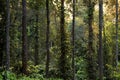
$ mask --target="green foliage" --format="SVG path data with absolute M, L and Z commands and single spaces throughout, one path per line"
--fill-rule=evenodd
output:
M 6 75 L 9 80 L 15 80 L 16 78 L 16 74 L 13 73 L 9 71 L 5 72 L 4 71 L 4 76 L 6 72 L 7 74 Z
M 50 78 L 48 79 L 45 80 L 61 80 L 63 79 L 53 78 Z
M 0 80 L 5 80 L 3 79 L 8 80 L 61 80 L 63 79 L 53 78 L 45 79 L 43 76 L 43 75 L 35 73 L 31 74 L 28 76 L 23 75 L 19 74 L 21 75 L 16 75 L 16 74 L 9 71 L 4 71 L 0 73 Z
M 14 63 L 13 67 L 11 67 L 11 70 L 15 73 L 20 73 L 20 70 L 22 66 L 22 62 L 20 61 L 16 62 L 18 63 Z
M 72 73 L 71 72 L 71 64 L 70 66 L 71 62 L 71 53 L 70 55 L 71 51 L 71 47 L 70 44 L 71 46 L 69 38 L 69 34 L 66 30 L 64 33 L 64 34 L 65 35 L 60 37 L 64 37 L 64 41 L 61 41 L 61 48 L 60 57 L 58 63 L 59 74 L 60 76 L 59 77 L 67 80 L 71 80 Z
M 43 65 L 35 65 L 31 62 L 33 61 L 29 61 L 29 63 L 27 64 L 29 64 L 28 68 L 28 72 L 31 74 L 34 73 L 38 73 L 43 74 L 43 72 L 45 68 Z
M 42 75 L 35 73 L 28 76 L 24 75 L 19 75 L 17 76 L 17 80 L 45 80 Z
M 0 80 L 6 79 L 7 80 L 16 80 L 17 78 L 16 79 L 16 74 L 12 73 L 14 72 L 6 71 L 4 71 L 0 73 Z
M 114 77 L 116 80 L 120 80 L 120 74 L 117 72 L 116 71 Z
M 22 45 L 21 47 L 22 42 L 21 29 L 21 20 L 22 14 L 21 1 L 19 0 L 11 0 L 10 3 L 11 16 L 10 39 L 10 53 L 11 59 L 10 63 L 11 67 L 10 70 L 12 71 L 6 71 L 0 70 L 0 80 L 4 80 L 6 78 L 9 80 L 63 80 L 61 79 L 57 79 L 59 78 L 64 66 L 65 74 L 66 78 L 67 76 L 67 80 L 71 80 L 71 55 L 71 40 L 72 20 L 72 0 L 65 0 L 65 27 L 64 27 L 66 32 L 65 35 L 65 41 L 63 41 L 64 46 L 65 48 L 64 52 L 66 53 L 65 56 L 58 59 L 61 55 L 60 44 L 60 34 L 59 30 L 60 26 L 60 11 L 61 1 L 59 0 L 50 0 L 50 31 L 50 67 L 49 74 L 51 78 L 48 79 L 44 78 L 45 72 L 45 62 L 46 50 L 45 46 L 46 36 L 45 37 L 46 31 L 46 9 L 45 0 L 26 0 L 27 2 L 27 25 L 28 47 L 28 54 L 29 52 L 28 60 L 29 58 L 28 65 L 28 75 L 26 76 L 21 74 L 22 60 L 21 62 Z M 88 48 L 88 29 L 87 25 L 89 16 L 94 14 L 94 20 L 93 24 L 94 36 L 93 48 L 95 49 L 95 53 L 96 53 L 97 53 L 98 45 L 98 14 L 98 7 L 97 0 L 80 0 L 76 0 L 76 5 L 75 34 L 75 60 L 76 76 L 77 80 L 87 80 L 88 75 L 87 71 L 87 67 L 88 65 L 86 59 L 85 61 L 86 55 L 89 56 L 91 55 L 87 54 Z M 116 37 L 115 30 L 115 23 L 114 25 L 115 19 L 114 21 L 115 15 L 115 0 L 106 0 L 105 3 L 106 3 L 104 7 L 105 11 L 104 12 L 104 20 L 103 39 L 103 43 L 104 65 L 104 79 L 107 80 L 111 80 L 115 79 L 120 80 L 120 68 L 119 70 L 120 65 L 118 66 L 118 70 L 116 70 L 115 63 L 116 65 L 115 58 L 115 35 Z M 0 31 L 0 68 L 4 63 L 6 58 L 5 49 L 5 37 L 6 9 L 6 1 L 4 0 L 0 0 L 0 26 L 1 24 Z M 35 47 L 34 47 L 36 32 L 35 33 L 36 19 L 36 14 L 38 14 L 39 22 L 38 20 L 39 37 L 38 35 L 39 41 L 39 60 L 38 60 L 40 65 L 34 65 L 34 61 Z M 93 57 L 97 62 L 97 54 L 95 54 Z M 96 64 L 93 64 L 89 63 L 95 67 Z M 120 32 L 118 32 L 118 35 L 120 35 Z M 98 73 L 96 70 L 94 73 Z M 94 61 L 90 60 L 92 61 L 90 62 L 96 62 Z M 120 42 L 118 45 L 119 45 L 120 48 Z M 90 1 L 90 4 L 88 4 L 89 2 Z M 60 64 L 59 66 L 57 65 Z M 93 71 L 91 68 L 90 69 Z
M 79 80 L 87 80 L 87 75 L 88 77 L 86 69 L 87 65 L 87 64 L 83 58 L 81 57 L 80 57 L 76 59 L 76 70 L 77 70 L 76 74 L 76 78 Z
M 43 75 L 38 74 L 34 73 L 32 74 L 28 77 L 33 78 L 43 80 L 43 78 L 44 80 Z
M 0 74 L 0 80 L 4 79 L 3 78 Z
M 112 77 L 114 78 L 112 79 L 120 80 L 120 70 L 119 66 L 120 68 L 120 63 L 119 63 L 117 68 L 115 68 L 117 67 L 113 68 L 113 72 L 114 70 Z

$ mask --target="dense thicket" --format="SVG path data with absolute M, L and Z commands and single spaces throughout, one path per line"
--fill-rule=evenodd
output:
M 119 51 L 120 43 L 119 37 L 120 33 L 119 28 L 119 15 L 120 15 L 119 11 L 120 9 L 119 4 L 120 0 L 62 0 L 5 0 L 0 0 L 0 58 L 0 80 L 10 79 L 11 80 L 46 80 L 46 78 L 51 80 L 115 80 L 113 79 L 120 80 L 120 72 L 119 67 L 120 67 L 119 63 L 120 59 Z

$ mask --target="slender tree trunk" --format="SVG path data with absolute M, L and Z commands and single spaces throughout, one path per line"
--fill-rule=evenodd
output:
M 90 80 L 95 80 L 96 78 L 96 72 L 95 74 L 96 70 L 96 68 L 95 65 L 96 67 L 95 62 L 95 58 L 94 60 L 95 55 L 95 51 L 93 47 L 93 39 L 94 41 L 93 37 L 94 37 L 92 24 L 93 22 L 93 14 L 94 16 L 93 12 L 94 14 L 94 9 L 95 3 L 90 0 L 89 0 L 88 7 L 88 28 L 89 32 L 88 39 L 89 40 L 88 43 L 88 54 L 87 58 L 88 66 L 87 64 L 88 78 Z M 93 72 L 94 72 L 94 73 L 93 74 Z
M 5 50 L 6 52 L 5 48 L 6 44 L 5 46 L 6 42 L 6 38 L 4 26 L 6 26 L 6 19 L 7 21 L 6 16 L 6 12 L 7 14 L 5 7 L 6 9 L 6 0 L 0 0 L 1 9 L 0 10 L 1 19 L 0 22 L 0 67 L 4 66 L 3 65 L 3 57 Z
M 74 37 L 75 33 L 74 31 L 75 25 L 75 0 L 73 0 L 73 14 L 72 27 L 72 47 L 73 45 L 72 54 L 72 69 L 73 73 L 72 76 L 73 74 L 72 80 L 75 80 L 75 65 L 74 56 L 75 52 L 74 54 L 75 43 L 74 39 L 76 38 Z
M 22 72 L 23 74 L 27 74 L 27 58 L 28 54 L 27 47 L 27 35 L 26 22 L 26 0 L 22 0 Z
M 46 13 L 47 19 L 47 23 L 46 36 L 46 48 L 47 52 L 46 61 L 46 75 L 47 79 L 49 76 L 49 67 L 50 57 L 49 44 L 49 36 L 50 32 L 49 28 L 50 24 L 49 13 L 49 0 L 46 0 Z
M 6 69 L 9 70 L 10 66 L 10 38 L 9 34 L 10 22 L 10 1 L 8 0 L 6 0 L 7 6 L 7 10 L 6 8 L 7 12 L 7 16 L 6 29 Z
M 118 66 L 118 51 L 119 53 L 118 48 L 118 0 L 116 0 L 116 69 Z
M 38 45 L 39 41 L 38 39 L 39 39 L 38 35 L 39 37 L 38 33 L 39 33 L 38 29 L 39 31 L 38 26 L 38 18 L 39 16 L 37 12 L 36 17 L 36 23 L 35 34 L 36 32 L 35 39 L 35 52 L 34 59 L 35 57 L 34 61 L 35 59 L 35 65 L 38 65 L 39 63 L 39 43 Z
M 3 51 L 2 51 L 3 48 L 0 49 L 0 67 L 2 67 L 2 63 L 3 63 Z M 0 42 L 1 43 L 1 42 Z M 1 44 L 0 45 L 1 45 Z
M 102 35 L 103 21 L 103 0 L 99 0 L 99 47 L 98 56 L 99 70 L 99 79 L 102 80 L 103 80 L 103 50 L 102 47 L 103 49 L 102 40 Z
M 3 27 L 0 27 L 0 35 L 1 33 L 0 38 L 0 67 L 4 66 L 3 65 L 3 57 L 4 45 L 4 38 L 3 34 L 4 30 L 3 32 Z

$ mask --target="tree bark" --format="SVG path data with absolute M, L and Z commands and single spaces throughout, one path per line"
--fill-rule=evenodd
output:
M 87 66 L 88 76 L 88 80 L 95 80 L 96 78 L 96 72 L 95 74 L 96 70 L 96 68 L 95 65 L 96 67 L 95 62 L 95 58 L 94 60 L 95 55 L 95 51 L 93 47 L 93 43 L 94 37 L 92 24 L 93 22 L 93 17 L 94 13 L 93 15 L 94 11 L 95 2 L 93 2 L 90 0 L 89 0 L 88 7 L 88 33 L 89 31 L 88 37 L 88 41 L 89 39 L 88 44 L 88 54 L 87 59 L 88 65 Z M 94 73 L 93 74 L 93 72 L 94 72 Z
M 62 79 L 63 77 L 63 80 L 67 80 L 66 77 L 67 79 L 66 74 L 66 66 L 67 68 L 66 63 L 66 49 L 65 36 L 65 27 L 64 29 L 65 25 L 65 17 L 64 10 L 65 12 L 64 5 L 64 0 L 61 0 L 61 10 L 60 23 L 60 28 L 61 42 L 61 49 L 60 62 L 60 69 L 61 75 L 60 75 Z
M 46 59 L 46 76 L 48 79 L 49 75 L 49 69 L 50 57 L 49 44 L 49 38 L 50 30 L 49 29 L 50 25 L 49 12 L 49 0 L 46 0 L 46 11 L 47 23 L 46 36 L 46 48 L 47 52 Z
M 35 59 L 35 65 L 38 65 L 39 63 L 39 43 L 38 45 L 39 41 L 39 36 L 38 38 L 39 34 L 38 36 L 39 31 L 37 30 L 39 30 L 38 27 L 38 18 L 39 16 L 37 12 L 36 17 L 36 21 L 35 34 L 35 52 L 34 59 L 35 57 L 34 61 Z
M 103 50 L 102 39 L 102 35 L 103 21 L 103 0 L 99 0 L 99 47 L 98 56 L 99 70 L 99 79 L 102 80 L 103 80 Z
M 28 54 L 27 47 L 27 35 L 26 22 L 26 0 L 22 0 L 22 72 L 23 74 L 27 74 L 27 58 Z
M 116 0 L 116 26 L 115 24 L 116 28 L 116 69 L 118 66 L 118 52 L 119 54 L 118 47 L 118 0 Z
M 7 9 L 6 13 L 7 11 L 7 16 L 6 29 L 6 69 L 9 70 L 10 66 L 10 38 L 9 34 L 10 22 L 10 1 L 8 0 L 6 0 L 7 7 L 6 11 Z
M 6 9 L 6 0 L 0 0 L 0 6 L 1 4 L 0 13 L 1 17 L 0 24 L 0 67 L 4 66 L 3 65 L 3 56 L 6 50 L 5 48 L 6 44 L 5 46 L 6 42 L 6 38 L 4 25 L 5 27 L 6 25 L 6 19 L 7 21 L 6 16 L 6 12 L 7 14 L 5 7 Z M 5 62 L 5 64 L 6 64 L 6 63 Z
M 74 31 L 75 25 L 75 0 L 73 0 L 73 14 L 72 27 L 72 48 L 73 46 L 72 51 L 72 67 L 73 75 L 72 73 L 73 77 L 72 75 L 72 80 L 75 80 L 75 60 L 74 62 L 75 55 L 74 57 L 75 53 L 74 51 L 75 45 L 75 35 L 74 37 L 75 33 Z

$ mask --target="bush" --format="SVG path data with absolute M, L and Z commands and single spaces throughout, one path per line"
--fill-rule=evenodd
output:
M 9 71 L 5 71 L 1 72 L 0 76 L 0 80 L 5 80 L 3 79 L 7 80 L 5 79 L 12 80 L 17 80 L 16 77 L 17 76 L 13 73 Z
M 43 75 L 38 74 L 34 73 L 32 74 L 28 77 L 33 78 L 43 80 L 44 80 L 44 79 Z
M 1 74 L 0 75 L 0 80 L 3 80 L 3 78 Z
M 54 78 L 51 78 L 47 79 L 44 80 L 61 80 L 63 79 Z
M 87 71 L 86 70 L 87 64 L 83 58 L 81 57 L 80 57 L 76 59 L 76 73 L 77 71 L 76 76 L 77 80 L 87 80 Z

